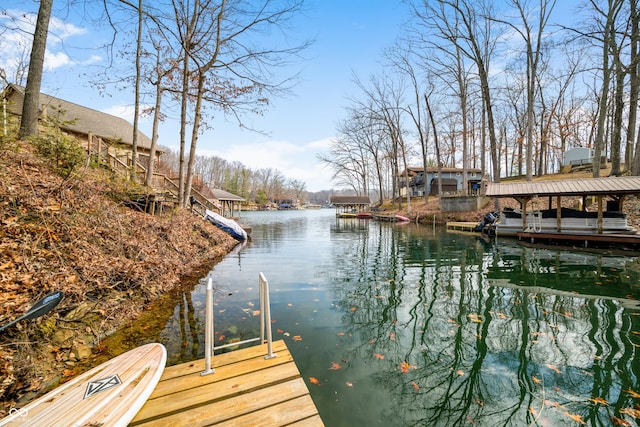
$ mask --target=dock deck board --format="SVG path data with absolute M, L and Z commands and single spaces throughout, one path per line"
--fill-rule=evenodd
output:
M 240 426 L 269 425 L 324 426 L 306 386 L 284 341 L 273 342 L 273 350 L 277 357 L 265 360 L 266 344 L 214 356 L 212 365 L 216 373 L 203 376 L 199 373 L 204 369 L 204 359 L 173 366 L 166 368 L 157 387 L 130 425 L 135 426 Z
M 478 226 L 478 222 L 448 222 L 446 224 L 446 228 L 449 230 L 474 231 L 477 226 Z

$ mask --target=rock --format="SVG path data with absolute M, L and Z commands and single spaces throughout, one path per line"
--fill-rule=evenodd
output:
M 52 335 L 52 344 L 61 348 L 71 348 L 71 340 L 74 335 L 74 331 L 67 329 L 59 329 Z
M 70 358 L 79 361 L 89 358 L 92 354 L 91 348 L 87 344 L 79 343 L 74 346 L 71 350 Z

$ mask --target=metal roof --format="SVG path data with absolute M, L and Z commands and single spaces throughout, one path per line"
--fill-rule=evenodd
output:
M 63 120 L 68 121 L 62 124 L 61 128 L 74 132 L 85 134 L 91 132 L 97 136 L 109 140 L 120 141 L 129 145 L 133 145 L 133 125 L 126 120 L 122 118 L 41 93 L 39 97 L 39 110 L 44 105 L 49 106 L 47 115 L 55 115 L 57 110 L 64 115 Z M 10 98 L 8 108 L 14 114 L 21 115 L 22 103 L 24 96 L 24 87 L 10 83 L 4 91 L 4 96 L 18 96 L 18 100 Z M 149 149 L 151 145 L 151 139 L 138 130 L 137 146 Z M 164 152 L 159 146 L 156 151 Z
M 240 196 L 236 195 L 220 189 L 210 189 L 215 199 L 223 201 L 245 201 L 245 199 Z
M 607 195 L 640 194 L 640 176 L 627 176 L 623 177 L 589 178 L 559 180 L 520 182 L 498 183 L 487 183 L 486 196 L 501 198 L 508 197 L 559 196 Z
M 337 205 L 370 205 L 370 198 L 367 196 L 330 196 L 330 203 Z

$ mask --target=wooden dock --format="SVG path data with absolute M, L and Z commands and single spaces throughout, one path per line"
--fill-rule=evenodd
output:
M 205 368 L 203 359 L 166 368 L 157 387 L 130 425 L 135 426 L 252 426 L 260 425 L 277 426 L 324 426 L 306 386 L 284 341 L 280 340 L 273 343 L 273 352 L 278 356 L 270 359 L 263 358 L 268 353 L 266 344 L 213 356 L 212 363 L 215 373 L 203 376 L 199 373 Z
M 445 227 L 449 230 L 455 230 L 468 231 L 473 232 L 476 227 L 477 227 L 478 223 L 479 222 L 447 222 Z

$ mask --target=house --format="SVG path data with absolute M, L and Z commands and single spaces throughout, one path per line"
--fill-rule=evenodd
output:
M 400 194 L 406 198 L 407 182 L 407 176 L 408 180 L 409 193 L 411 197 L 422 197 L 426 193 L 432 195 L 437 195 L 438 191 L 438 180 L 442 179 L 442 189 L 443 193 L 456 193 L 462 191 L 463 181 L 463 169 L 447 167 L 441 168 L 442 177 L 438 177 L 438 169 L 434 167 L 425 169 L 421 167 L 409 167 L 400 174 Z M 483 175 L 481 169 L 473 168 L 467 169 L 467 193 L 472 194 L 481 184 Z
M 40 94 L 39 105 L 40 105 L 39 114 L 42 120 L 57 114 L 61 129 L 75 137 L 79 142 L 87 147 L 87 151 L 102 158 L 106 158 L 109 155 L 115 157 L 125 164 L 129 164 L 133 145 L 133 125 L 124 119 L 45 94 Z M 21 116 L 24 98 L 24 87 L 13 84 L 8 84 L 1 93 L 2 99 L 6 109 L 6 113 Z M 151 139 L 138 130 L 137 144 L 138 162 L 147 166 L 150 154 Z M 156 162 L 164 151 L 156 149 Z
M 593 164 L 593 159 L 594 151 L 592 148 L 577 147 L 565 150 L 563 157 L 563 166 L 573 165 L 571 166 L 578 166 L 586 164 Z

